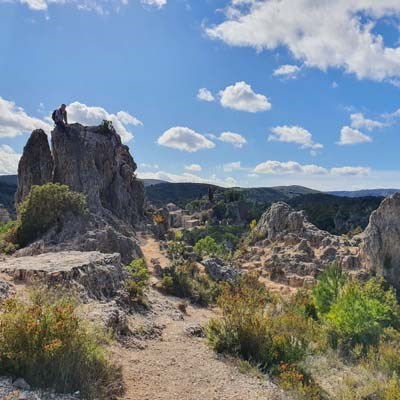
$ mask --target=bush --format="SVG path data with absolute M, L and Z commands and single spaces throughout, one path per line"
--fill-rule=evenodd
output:
M 326 317 L 329 341 L 334 348 L 338 347 L 346 351 L 351 350 L 358 345 L 362 346 L 362 351 L 365 353 L 371 345 L 376 346 L 379 342 L 380 337 L 383 333 L 385 328 L 398 324 L 397 318 L 398 308 L 395 295 L 394 290 L 385 290 L 381 280 L 373 278 L 367 283 L 363 285 L 357 282 L 351 282 L 345 285 L 336 302 L 332 305 L 330 310 Z
M 197 256 L 201 258 L 207 255 L 208 256 L 221 256 L 226 255 L 227 252 L 223 245 L 219 245 L 212 237 L 208 236 L 205 237 L 205 238 L 198 240 L 194 247 L 194 251 Z
M 108 399 L 112 398 L 121 391 L 121 370 L 111 363 L 105 348 L 107 337 L 101 332 L 90 326 L 83 320 L 78 317 L 76 310 L 77 304 L 69 297 L 62 296 L 44 289 L 37 289 L 30 295 L 30 301 L 14 299 L 8 300 L 3 304 L 0 316 L 0 374 L 22 377 L 34 387 L 50 388 L 60 392 L 69 393 L 80 391 L 82 397 L 89 399 Z
M 139 258 L 131 262 L 131 264 L 125 267 L 125 268 L 128 273 L 128 278 L 125 284 L 127 290 L 132 301 L 142 300 L 143 296 L 143 291 L 147 286 L 150 278 L 150 274 L 146 264 L 143 258 Z
M 164 275 L 161 284 L 162 290 L 167 293 L 178 297 L 187 298 L 193 303 L 203 306 L 206 306 L 215 302 L 220 292 L 220 288 L 219 284 L 206 275 L 200 273 L 195 263 L 187 262 L 183 264 L 174 264 L 170 267 L 163 270 Z
M 86 197 L 83 194 L 70 191 L 68 186 L 59 184 L 49 183 L 41 186 L 33 186 L 30 192 L 24 201 L 18 208 L 18 213 L 19 223 L 16 234 L 18 243 L 22 246 L 25 246 L 47 231 L 54 226 L 60 227 L 62 220 L 66 213 L 72 213 L 76 215 L 85 215 L 87 211 Z
M 10 221 L 10 222 L 0 225 L 0 253 L 11 254 L 18 248 L 16 234 L 18 226 L 18 221 Z
M 313 290 L 313 297 L 316 309 L 321 314 L 326 314 L 330 309 L 332 305 L 336 301 L 338 297 L 340 292 L 347 280 L 347 277 L 339 266 L 333 265 L 328 268 L 319 278 L 316 286 Z
M 240 357 L 257 365 L 264 371 L 278 372 L 278 367 L 281 362 L 292 363 L 301 360 L 304 356 L 309 342 L 312 329 L 310 321 L 304 317 L 293 312 L 283 312 L 280 304 L 275 304 L 276 299 L 268 292 L 263 284 L 259 282 L 257 276 L 246 275 L 233 285 L 226 284 L 218 301 L 222 314 L 220 318 L 216 318 L 210 321 L 207 327 L 207 335 L 210 345 L 217 351 L 231 354 Z

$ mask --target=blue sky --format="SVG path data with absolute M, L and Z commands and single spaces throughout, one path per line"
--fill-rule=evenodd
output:
M 52 128 L 47 116 L 62 102 L 68 105 L 70 120 L 90 124 L 100 123 L 103 118 L 110 119 L 129 147 L 138 165 L 138 176 L 176 181 L 212 182 L 223 185 L 264 186 L 299 184 L 323 190 L 386 187 L 400 187 L 400 110 L 400 51 L 399 42 L 400 2 L 393 0 L 340 0 L 336 2 L 297 0 L 102 0 L 0 0 L 0 173 L 7 174 L 15 172 L 19 156 L 32 128 L 43 128 L 49 135 Z

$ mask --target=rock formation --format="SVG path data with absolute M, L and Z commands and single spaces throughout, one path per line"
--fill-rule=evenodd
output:
M 90 252 L 68 251 L 70 252 L 49 253 L 33 256 L 10 258 L 0 262 L 0 272 L 5 273 L 17 280 L 27 282 L 34 282 L 39 280 L 44 283 L 55 285 L 61 285 L 78 289 L 84 295 L 90 298 L 101 300 L 108 299 L 116 295 L 117 291 L 122 288 L 124 276 L 120 255 L 118 254 L 104 254 L 97 252 Z
M 18 168 L 18 187 L 16 195 L 16 202 L 17 204 L 24 200 L 26 196 L 30 191 L 33 185 L 41 185 L 52 181 L 53 167 L 53 160 L 49 146 L 46 133 L 41 128 L 33 131 L 24 149 L 23 154 L 20 160 Z
M 327 266 L 335 262 L 341 265 L 346 270 L 356 270 L 360 269 L 359 248 L 360 238 L 349 240 L 331 234 L 316 227 L 307 221 L 303 212 L 294 210 L 284 202 L 279 202 L 273 204 L 262 216 L 253 232 L 255 244 L 247 255 L 247 261 L 251 262 L 273 280 L 280 281 L 298 286 L 302 286 L 304 282 L 304 277 L 314 278 Z
M 379 208 L 371 214 L 370 220 L 369 224 L 363 234 L 362 255 L 363 262 L 367 268 L 378 275 L 383 277 L 398 290 L 400 290 L 400 193 L 397 193 L 383 200 Z
M 33 186 L 51 182 L 65 184 L 73 191 L 84 193 L 87 197 L 87 201 L 90 212 L 90 218 L 83 218 L 69 215 L 64 218 L 62 229 L 53 229 L 46 233 L 39 241 L 20 251 L 24 255 L 34 254 L 50 251 L 76 250 L 91 251 L 97 250 L 106 253 L 120 252 L 123 263 L 127 263 L 141 253 L 135 238 L 135 230 L 144 223 L 144 190 L 143 183 L 135 177 L 136 165 L 127 148 L 113 128 L 105 124 L 95 127 L 87 127 L 73 123 L 67 133 L 55 128 L 52 133 L 52 151 L 50 152 L 47 137 L 43 131 L 37 130 L 33 132 L 26 146 L 19 166 L 17 202 L 22 201 Z

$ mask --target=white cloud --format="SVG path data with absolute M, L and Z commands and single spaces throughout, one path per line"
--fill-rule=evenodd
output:
M 74 5 L 77 9 L 85 11 L 94 11 L 100 14 L 107 14 L 111 11 L 118 11 L 122 6 L 126 6 L 128 4 L 128 0 L 114 0 L 110 1 L 104 0 L 6 0 L 8 1 L 17 3 L 26 4 L 31 10 L 38 11 L 43 11 L 47 10 L 50 5 L 54 4 L 63 5 L 67 4 Z M 167 1 L 165 0 L 154 0 L 155 2 L 160 1 Z
M 286 65 L 282 65 L 278 68 L 273 71 L 273 76 L 275 76 L 286 79 L 296 79 L 299 72 L 300 72 L 301 68 L 297 65 L 293 65 L 285 64 Z
M 192 165 L 188 165 L 184 167 L 185 169 L 185 170 L 194 172 L 198 172 L 202 171 L 202 169 L 201 165 L 197 164 L 190 164 Z
M 313 140 L 312 135 L 309 131 L 299 126 L 278 126 L 271 129 L 272 135 L 269 135 L 268 140 L 271 141 L 276 141 L 290 143 L 294 143 L 300 145 L 300 148 L 305 149 L 310 149 L 314 150 L 322 149 L 323 145 L 319 143 L 315 143 Z
M 332 168 L 331 170 L 331 174 L 335 175 L 344 176 L 364 176 L 370 174 L 371 170 L 370 168 L 366 167 L 340 167 L 338 168 Z
M 239 161 L 235 162 L 228 163 L 223 165 L 223 171 L 226 172 L 231 172 L 243 169 L 241 166 L 241 162 Z
M 334 89 L 338 88 L 338 84 L 335 80 L 333 83 L 332 81 L 331 87 Z
M 253 91 L 250 85 L 245 82 L 241 81 L 227 87 L 219 92 L 220 100 L 221 105 L 226 108 L 230 108 L 236 110 L 249 112 L 253 113 L 265 111 L 270 110 L 272 106 L 267 97 L 261 94 L 258 94 Z
M 205 88 L 200 88 L 197 94 L 197 98 L 202 101 L 211 102 L 213 102 L 215 99 L 211 91 Z
M 206 138 L 205 136 L 187 127 L 178 126 L 169 129 L 166 131 L 158 138 L 157 143 L 163 146 L 178 149 L 184 151 L 191 152 L 195 152 L 199 150 L 206 149 L 211 149 L 215 147 L 215 143 Z
M 142 125 L 142 122 L 130 114 L 124 111 L 120 111 L 116 114 L 110 113 L 101 107 L 92 106 L 88 106 L 82 103 L 75 101 L 67 106 L 68 118 L 68 122 L 78 122 L 84 125 L 99 125 L 104 120 L 111 120 L 116 131 L 121 137 L 124 142 L 130 141 L 133 137 L 132 133 L 128 128 L 128 126 L 137 126 Z
M 344 126 L 341 130 L 340 137 L 340 141 L 336 144 L 343 145 L 351 145 L 355 144 L 372 142 L 372 138 L 369 136 L 364 134 L 358 130 L 352 128 L 348 126 Z
M 142 4 L 147 5 L 153 6 L 159 8 L 161 8 L 167 4 L 167 0 L 141 0 Z
M 283 162 L 271 160 L 258 164 L 254 169 L 253 173 L 268 174 L 319 174 L 328 174 L 328 169 L 313 164 L 309 165 L 303 165 L 297 162 L 293 161 Z
M 6 145 L 0 145 L 0 175 L 13 175 L 17 173 L 18 169 L 18 165 L 21 155 L 16 153 L 10 146 Z
M 362 129 L 364 128 L 370 131 L 371 131 L 377 128 L 382 128 L 388 125 L 385 125 L 387 124 L 381 122 L 365 118 L 364 114 L 362 113 L 354 113 L 350 115 L 351 123 L 351 127 L 357 129 Z
M 275 49 L 281 46 L 287 47 L 296 60 L 304 61 L 306 66 L 318 68 L 325 71 L 329 68 L 342 68 L 345 72 L 354 74 L 360 79 L 366 78 L 378 81 L 388 80 L 400 76 L 400 47 L 391 47 L 386 45 L 383 37 L 374 30 L 378 22 L 386 17 L 400 17 L 400 2 L 396 0 L 337 0 L 333 1 L 287 0 L 232 0 L 226 10 L 226 19 L 221 23 L 205 30 L 210 37 L 221 40 L 232 46 L 253 47 L 258 51 Z
M 223 132 L 218 138 L 220 141 L 232 144 L 234 147 L 241 148 L 246 144 L 247 144 L 247 140 L 241 135 L 236 133 L 230 132 Z
M 50 133 L 52 127 L 46 122 L 40 119 L 28 115 L 24 110 L 24 109 L 16 105 L 13 101 L 9 101 L 1 97 L 0 98 L 0 137 L 13 137 L 30 132 L 35 129 L 43 129 L 46 133 Z
M 145 163 L 141 163 L 140 166 L 141 168 L 150 169 L 159 169 L 159 165 L 157 164 L 151 164 Z
M 169 182 L 173 182 L 202 183 L 212 184 L 227 187 L 236 186 L 237 184 L 236 180 L 232 177 L 228 177 L 223 179 L 219 178 L 215 175 L 205 178 L 190 173 L 176 174 L 163 171 L 153 172 L 142 172 L 138 171 L 138 177 L 141 179 L 155 179 L 164 180 Z

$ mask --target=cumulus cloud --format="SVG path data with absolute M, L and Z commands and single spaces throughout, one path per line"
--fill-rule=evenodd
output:
M 240 161 L 236 161 L 238 162 L 234 162 L 228 163 L 223 165 L 223 171 L 226 172 L 231 172 L 243 169 Z
M 197 94 L 197 99 L 201 100 L 202 101 L 211 102 L 215 101 L 215 99 L 211 91 L 205 88 L 200 88 Z
M 343 145 L 351 145 L 355 144 L 372 142 L 372 138 L 369 136 L 356 129 L 354 129 L 348 126 L 344 126 L 341 130 L 340 135 L 340 141 L 336 144 Z
M 371 170 L 370 168 L 366 167 L 350 167 L 346 167 L 332 168 L 331 170 L 331 174 L 335 175 L 344 176 L 364 176 L 370 174 Z
M 241 135 L 237 133 L 229 132 L 222 132 L 218 139 L 223 142 L 232 144 L 233 146 L 237 148 L 242 148 L 246 143 L 247 145 L 247 140 Z
M 319 143 L 314 142 L 311 133 L 307 130 L 299 126 L 285 126 L 278 126 L 271 129 L 272 134 L 268 138 L 269 141 L 276 141 L 288 143 L 294 143 L 299 145 L 303 149 L 309 149 L 314 150 L 322 149 L 323 145 Z
M 114 128 L 125 143 L 133 138 L 133 133 L 129 130 L 129 126 L 137 126 L 142 125 L 142 122 L 130 114 L 124 111 L 120 111 L 115 114 L 110 113 L 101 107 L 93 106 L 88 106 L 85 104 L 75 101 L 67 106 L 68 118 L 68 122 L 78 122 L 85 125 L 98 125 L 104 120 L 108 120 L 112 121 Z
M 232 46 L 253 47 L 258 51 L 275 49 L 281 46 L 287 47 L 295 59 L 304 62 L 306 66 L 318 68 L 325 71 L 329 68 L 341 68 L 347 73 L 355 74 L 360 80 L 366 78 L 378 81 L 389 80 L 400 76 L 400 47 L 391 47 L 385 44 L 384 38 L 374 30 L 378 22 L 387 17 L 400 17 L 400 4 L 398 0 L 338 0 L 334 1 L 284 0 L 231 0 L 226 10 L 225 20 L 219 24 L 206 28 L 206 32 L 212 39 L 219 39 Z
M 202 169 L 201 165 L 197 164 L 190 164 L 192 165 L 187 165 L 183 168 L 185 168 L 185 170 L 194 172 L 198 172 L 202 171 Z
M 388 125 L 382 122 L 369 119 L 365 117 L 363 113 L 354 113 L 350 115 L 351 123 L 351 127 L 357 129 L 362 129 L 364 128 L 370 131 L 371 131 L 378 128 L 382 128 Z
M 296 79 L 301 69 L 299 66 L 295 65 L 284 64 L 286 65 L 282 65 L 273 71 L 273 76 L 279 77 L 285 79 Z
M 293 161 L 283 162 L 271 160 L 258 164 L 254 169 L 253 173 L 268 174 L 328 174 L 328 169 L 312 164 L 308 165 L 303 165 L 297 162 Z
M 293 161 L 282 162 L 273 160 L 269 160 L 259 164 L 254 168 L 253 173 L 260 174 L 283 175 L 287 175 L 291 174 L 296 175 L 319 175 L 342 176 L 362 176 L 367 175 L 372 171 L 367 167 L 356 167 L 350 166 L 336 167 L 329 169 L 313 164 L 306 164 L 306 165 Z
M 192 152 L 196 152 L 203 149 L 211 149 L 215 147 L 215 143 L 208 139 L 203 135 L 187 127 L 178 126 L 169 129 L 166 131 L 158 138 L 157 143 L 163 146 L 178 149 L 183 151 Z
M 219 92 L 220 100 L 221 105 L 226 108 L 230 108 L 236 110 L 249 112 L 254 113 L 259 112 L 266 111 L 270 110 L 272 106 L 270 102 L 267 97 L 261 94 L 255 93 L 250 85 L 243 81 L 242 81 L 227 87 Z
M 19 160 L 20 160 L 21 154 L 17 154 L 10 146 L 6 145 L 0 145 L 0 175 L 13 175 L 17 173 Z
M 0 98 L 0 137 L 13 137 L 30 132 L 35 129 L 42 129 L 48 133 L 51 131 L 52 127 L 46 122 L 40 119 L 28 115 L 22 107 L 17 106 L 15 102 L 7 100 L 1 97 Z

